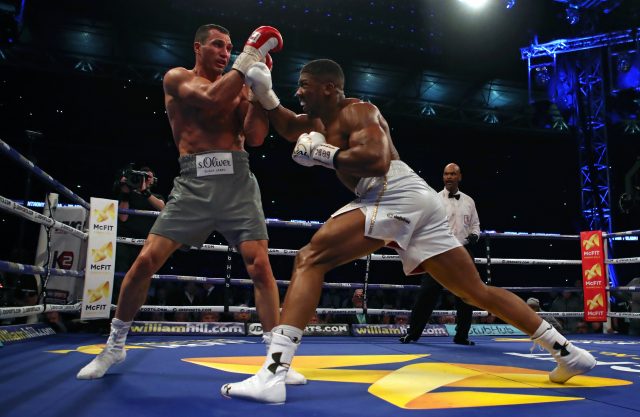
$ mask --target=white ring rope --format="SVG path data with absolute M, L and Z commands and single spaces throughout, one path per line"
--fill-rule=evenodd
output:
M 581 260 L 557 260 L 535 259 L 514 259 L 492 258 L 490 262 L 498 264 L 525 265 L 581 265 Z M 225 245 L 205 244 L 199 249 L 191 246 L 191 250 L 199 250 L 217 252 L 229 252 L 229 247 Z M 291 249 L 268 248 L 268 254 L 274 255 L 296 256 L 299 250 Z M 388 261 L 400 261 L 399 255 L 387 254 L 375 254 L 371 255 L 371 260 Z M 145 244 L 145 239 L 138 239 L 122 237 L 117 237 L 117 242 L 141 246 Z M 483 258 L 474 258 L 475 264 L 484 264 L 488 261 Z M 358 260 L 366 260 L 366 257 L 362 257 Z M 236 249 L 232 248 L 233 253 L 237 253 Z
M 21 317 L 40 314 L 51 311 L 68 312 L 75 312 L 80 311 L 81 307 L 80 302 L 75 304 L 65 305 L 52 304 L 42 305 L 38 305 L 19 307 L 6 307 L 0 308 L 0 318 L 10 318 Z
M 625 264 L 640 263 L 640 257 L 633 257 L 629 258 L 625 258 L 609 259 L 605 260 L 605 264 Z
M 23 264 L 1 260 L 0 261 L 0 271 L 23 274 L 32 274 L 43 275 L 50 271 L 50 275 L 60 276 L 83 277 L 84 275 L 84 271 L 60 269 L 54 268 L 48 268 L 32 265 Z
M 545 239 L 566 240 L 579 240 L 581 236 L 577 235 L 567 235 L 552 233 L 539 233 L 517 232 L 503 232 L 485 231 L 481 233 L 481 237 L 498 238 L 515 238 Z
M 83 240 L 88 240 L 88 234 L 74 228 L 30 209 L 0 195 L 0 208 L 6 211 L 17 215 L 30 221 L 70 233 L 72 235 L 78 237 Z
M 224 284 L 226 279 L 222 278 L 168 274 L 155 274 L 150 278 L 157 280 L 184 282 L 192 281 L 201 283 Z M 0 260 L 0 271 L 24 274 L 43 274 L 47 272 L 47 268 L 31 265 L 23 264 Z M 536 286 L 532 287 L 500 287 L 513 292 L 560 292 L 564 291 L 577 292 L 583 291 L 581 288 L 571 287 L 551 287 Z M 421 286 L 408 284 L 376 284 L 372 283 L 368 286 L 373 289 L 398 290 L 406 289 L 411 290 L 417 290 Z M 322 288 L 337 288 L 350 289 L 363 288 L 364 284 L 360 283 L 338 282 L 324 282 Z M 61 276 L 84 277 L 84 271 L 51 268 L 48 270 L 52 276 Z M 249 286 L 253 285 L 252 279 L 231 279 L 229 284 L 241 286 Z M 617 291 L 621 291 L 640 292 L 640 287 L 631 286 L 627 287 L 622 286 L 613 288 Z M 287 280 L 275 280 L 278 286 L 288 286 L 291 282 Z M 117 276 L 124 277 L 124 272 L 116 272 Z M 608 286 L 606 290 L 612 290 Z
M 612 290 L 617 291 L 623 291 L 636 292 L 640 292 L 640 287 L 634 286 L 618 286 L 620 287 L 616 287 Z M 610 290 L 610 288 L 607 288 L 607 290 Z
M 640 312 L 609 312 L 607 316 L 609 317 L 616 318 L 625 318 L 636 319 L 640 319 Z
M 81 307 L 80 303 L 68 305 L 62 305 L 48 304 L 46 307 L 42 305 L 19 307 L 10 307 L 0 308 L 0 318 L 10 318 L 41 314 L 42 313 L 51 311 L 68 312 L 75 312 L 80 311 Z M 163 306 L 143 305 L 139 311 L 142 312 L 160 312 L 165 313 L 188 312 L 192 313 L 203 312 L 217 312 L 221 313 L 225 311 L 225 306 Z M 320 314 L 347 315 L 350 314 L 364 314 L 364 310 L 359 308 L 317 308 L 315 313 Z M 389 309 L 367 309 L 367 314 L 372 315 L 409 315 L 411 310 Z M 537 312 L 537 314 L 544 317 L 584 318 L 584 312 Z M 640 312 L 608 312 L 606 317 L 640 319 Z M 232 313 L 256 313 L 256 307 L 251 307 L 229 306 L 228 311 Z M 432 316 L 456 316 L 456 310 L 433 310 Z M 474 317 L 485 317 L 489 315 L 487 311 L 475 310 L 472 313 Z M 112 305 L 110 310 L 115 310 L 116 305 Z
M 640 230 L 629 230 L 631 231 L 627 231 L 608 233 L 603 233 L 603 237 L 606 238 L 612 238 L 626 236 L 640 236 Z
M 579 260 L 564 260 L 542 259 L 519 259 L 497 258 L 491 258 L 491 264 L 516 265 L 581 265 L 583 261 Z M 487 259 L 483 258 L 474 258 L 474 262 L 477 264 L 487 264 Z

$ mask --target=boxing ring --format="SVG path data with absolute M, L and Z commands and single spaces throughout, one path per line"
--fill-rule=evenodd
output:
M 547 374 L 555 365 L 548 352 L 534 349 L 528 337 L 518 333 L 487 336 L 470 333 L 477 346 L 471 347 L 452 344 L 447 329 L 428 327 L 418 343 L 400 344 L 397 338 L 406 328 L 392 324 L 370 337 L 369 325 L 328 325 L 304 338 L 292 365 L 309 379 L 308 385 L 288 387 L 286 404 L 276 407 L 244 401 L 223 399 L 218 390 L 224 383 L 238 381 L 257 371 L 263 361 L 265 349 L 261 342 L 259 325 L 224 323 L 215 328 L 187 322 L 159 328 L 148 322 L 135 322 L 140 332 L 132 331 L 127 341 L 128 360 L 113 367 L 101 380 L 76 380 L 75 373 L 102 349 L 106 336 L 80 333 L 57 334 L 37 328 L 22 341 L 7 341 L 0 349 L 0 416 L 100 416 L 127 415 L 235 416 L 253 412 L 261 415 L 368 416 L 410 415 L 523 416 L 587 414 L 591 416 L 640 416 L 640 403 L 636 399 L 640 377 L 640 338 L 607 333 L 567 335 L 571 342 L 590 351 L 599 360 L 595 369 L 562 385 L 550 383 Z M 361 282 L 325 282 L 326 289 L 364 289 L 365 301 L 363 308 L 317 308 L 317 314 L 364 315 L 368 317 L 407 314 L 408 310 L 367 308 L 367 294 L 372 290 L 392 291 L 417 289 L 415 285 L 371 283 L 371 262 L 399 262 L 397 255 L 375 253 L 358 261 L 365 266 Z M 488 256 L 474 261 L 487 267 L 487 278 L 491 280 L 491 268 L 497 265 L 581 265 L 581 260 L 518 259 L 490 257 L 490 240 L 523 238 L 578 241 L 578 236 L 541 234 L 520 235 L 484 233 Z M 218 252 L 226 266 L 225 278 L 179 275 L 154 275 L 153 280 L 222 284 L 227 291 L 231 286 L 250 286 L 252 280 L 232 278 L 233 247 L 205 244 L 201 251 Z M 0 195 L 0 209 L 84 240 L 88 235 Z M 1 140 L 0 150 L 75 203 L 90 209 L 89 204 L 37 167 Z M 50 311 L 77 312 L 82 307 L 80 302 L 67 305 L 41 304 L 34 306 L 0 308 L 0 319 L 30 316 Z M 84 276 L 84 272 L 35 266 L 0 260 L 0 270 L 15 273 L 45 275 L 58 275 L 76 279 Z M 255 312 L 255 308 L 225 305 L 215 306 L 143 306 L 140 312 Z M 321 222 L 266 220 L 270 226 L 317 230 Z M 504 287 L 516 292 L 567 291 L 567 287 Z M 609 318 L 639 319 L 640 313 L 607 312 Z M 269 248 L 270 256 L 295 256 L 297 250 Z M 543 312 L 543 316 L 582 317 L 583 312 Z M 640 263 L 639 258 L 606 259 L 607 264 Z M 603 235 L 607 238 L 640 235 L 638 230 Z M 118 237 L 118 243 L 142 245 L 144 240 Z M 126 210 L 128 214 L 153 216 L 158 213 Z M 617 291 L 640 292 L 638 287 L 616 287 Z M 434 315 L 455 315 L 455 311 L 439 310 Z M 488 315 L 483 311 L 474 311 L 476 318 Z M 278 280 L 278 286 L 287 287 L 287 280 Z M 432 337 L 428 331 L 446 332 Z

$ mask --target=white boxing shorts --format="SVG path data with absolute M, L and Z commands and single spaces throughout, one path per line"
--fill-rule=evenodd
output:
M 405 163 L 394 159 L 386 176 L 362 178 L 355 189 L 358 198 L 335 212 L 331 218 L 355 209 L 361 209 L 366 217 L 364 235 L 373 238 L 383 240 L 398 252 L 403 264 L 404 273 L 408 275 L 424 273 L 420 266 L 423 261 L 461 245 L 450 232 L 445 209 L 437 192 L 433 189 Z

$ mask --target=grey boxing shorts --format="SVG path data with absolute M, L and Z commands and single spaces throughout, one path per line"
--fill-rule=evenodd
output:
M 221 150 L 188 155 L 179 157 L 180 176 L 175 178 L 173 187 L 167 203 L 149 233 L 163 236 L 188 246 L 200 247 L 214 230 L 222 234 L 230 246 L 236 246 L 241 242 L 249 240 L 268 240 L 268 236 L 263 212 L 259 187 L 255 177 L 249 168 L 249 154 L 245 151 L 233 151 Z

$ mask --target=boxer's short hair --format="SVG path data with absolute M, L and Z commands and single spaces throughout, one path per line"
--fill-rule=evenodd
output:
M 210 30 L 214 29 L 226 35 L 230 35 L 229 30 L 219 25 L 215 24 L 206 24 L 199 27 L 196 32 L 194 40 L 195 42 L 204 43 L 208 39 Z
M 340 89 L 344 89 L 345 76 L 343 71 L 339 64 L 329 59 L 318 59 L 308 63 L 301 69 L 301 73 L 307 73 L 311 75 L 322 82 L 331 82 Z

